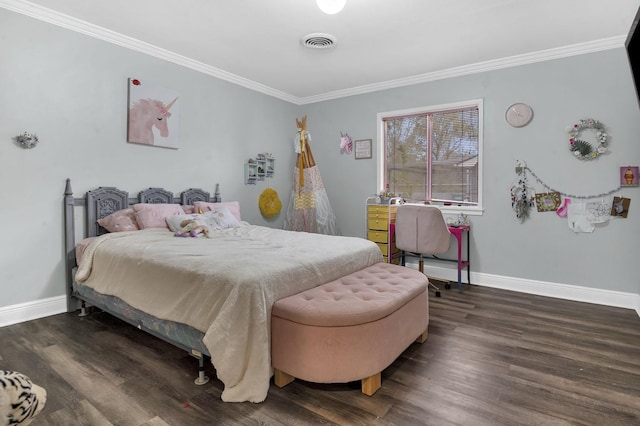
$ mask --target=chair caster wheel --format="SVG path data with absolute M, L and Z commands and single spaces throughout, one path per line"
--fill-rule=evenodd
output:
M 450 290 L 451 288 L 451 284 L 447 283 L 445 285 L 445 289 Z
M 436 297 L 441 297 L 441 293 L 440 291 L 436 291 L 435 294 Z

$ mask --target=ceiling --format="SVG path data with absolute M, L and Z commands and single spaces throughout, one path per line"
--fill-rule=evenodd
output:
M 0 0 L 2 7 L 159 57 L 298 104 L 313 102 L 409 84 L 622 46 L 640 4 L 640 0 L 349 0 L 338 15 L 327 15 L 320 11 L 314 0 L 184 0 L 180 1 L 136 0 L 89 1 L 85 0 Z M 311 49 L 302 45 L 301 38 L 309 33 L 328 33 L 338 40 L 332 49 Z

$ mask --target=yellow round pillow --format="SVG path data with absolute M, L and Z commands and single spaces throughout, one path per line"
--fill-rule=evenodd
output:
M 267 188 L 262 193 L 259 198 L 259 207 L 262 215 L 267 218 L 272 217 L 278 214 L 282 207 L 281 201 L 279 200 L 277 192 L 271 188 Z

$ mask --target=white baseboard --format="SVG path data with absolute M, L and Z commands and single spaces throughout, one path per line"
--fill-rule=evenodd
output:
M 557 283 L 479 273 L 471 271 L 471 283 L 477 285 L 544 296 L 602 305 L 632 309 L 640 316 L 640 294 L 629 293 L 617 291 Z M 424 270 L 427 275 L 451 281 L 457 282 L 457 269 L 438 266 L 430 266 L 425 264 Z M 466 270 L 462 272 L 462 282 L 466 283 L 467 275 Z M 408 264 L 417 268 L 417 264 L 412 264 L 409 260 Z M 452 284 L 452 289 L 458 287 Z
M 640 318 L 640 295 L 616 291 L 549 282 L 471 272 L 471 283 L 478 285 L 550 297 L 616 307 L 634 309 Z M 62 313 L 67 311 L 66 296 L 58 296 L 4 307 L 0 307 L 0 327 L 6 326 Z M 457 282 L 457 269 L 425 265 L 425 273 L 430 276 Z M 466 282 L 467 271 L 463 271 L 462 282 Z M 409 259 L 408 266 L 417 268 L 417 264 L 413 263 Z M 452 290 L 457 286 L 453 285 Z
M 0 327 L 6 326 L 19 323 L 41 318 L 66 312 L 67 308 L 67 299 L 64 295 L 28 302 L 22 303 L 4 307 L 0 307 Z

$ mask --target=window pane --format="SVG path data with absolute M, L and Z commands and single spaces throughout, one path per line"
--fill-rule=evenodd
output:
M 420 199 L 425 199 L 427 184 L 427 135 L 428 117 L 424 115 L 393 119 L 386 122 L 387 159 L 386 168 L 386 182 L 390 191 L 405 198 Z
M 397 117 L 384 118 L 385 128 L 385 184 L 389 191 L 408 199 L 420 201 L 428 200 L 476 205 L 478 201 L 479 110 L 475 106 L 464 108 Z
M 432 172 L 433 180 L 431 190 L 431 199 L 455 202 L 460 201 L 477 203 L 478 199 L 478 169 L 477 165 L 478 151 L 478 110 L 474 109 L 440 112 L 432 114 L 433 126 L 431 133 L 432 161 Z

